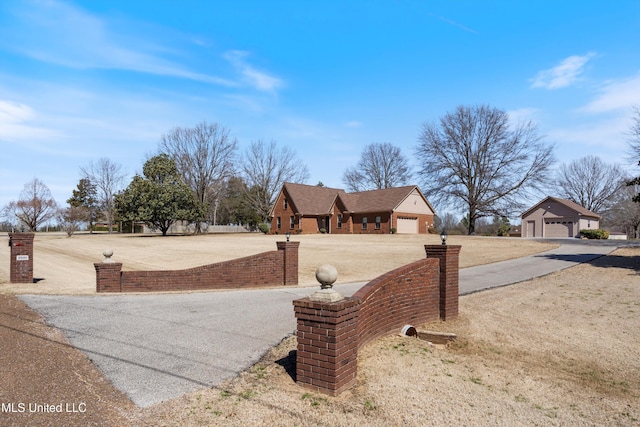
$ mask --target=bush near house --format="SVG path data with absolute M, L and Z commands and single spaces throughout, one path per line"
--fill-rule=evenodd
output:
M 582 229 L 584 230 L 580 230 L 580 235 L 585 238 L 590 239 L 608 239 L 609 237 L 609 232 L 605 230 L 599 229 Z

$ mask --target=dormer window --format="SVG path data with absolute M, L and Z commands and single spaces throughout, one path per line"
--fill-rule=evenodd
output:
M 284 209 L 286 210 L 288 207 L 288 202 L 286 198 L 284 200 Z

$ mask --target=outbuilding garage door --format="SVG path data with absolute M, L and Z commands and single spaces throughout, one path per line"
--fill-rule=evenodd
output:
M 562 218 L 550 220 L 545 220 L 545 237 L 573 237 L 573 222 Z
M 418 234 L 418 222 L 417 218 L 399 217 L 397 220 L 397 233 L 410 234 Z

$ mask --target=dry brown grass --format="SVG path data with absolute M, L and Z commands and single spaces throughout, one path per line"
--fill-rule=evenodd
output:
M 276 249 L 275 241 L 284 240 L 283 236 L 270 236 L 259 234 L 197 235 L 185 236 L 149 236 L 112 234 L 80 234 L 67 238 L 63 233 L 38 233 L 34 243 L 34 277 L 45 279 L 35 284 L 9 285 L 9 263 L 0 264 L 0 292 L 63 294 L 86 294 L 95 293 L 95 271 L 93 263 L 102 261 L 104 249 L 110 248 L 114 251 L 113 260 L 123 263 L 123 270 L 155 270 L 188 268 L 223 261 Z M 299 252 L 299 281 L 302 286 L 316 285 L 315 271 L 318 266 L 326 263 L 333 264 L 338 270 L 340 283 L 368 281 L 392 269 L 425 257 L 423 245 L 439 243 L 439 237 L 434 235 L 300 235 L 291 238 L 301 242 Z M 462 236 L 450 236 L 449 243 L 463 245 L 460 257 L 461 268 L 518 257 L 549 250 L 557 245 L 528 240 L 505 238 L 482 238 Z M 9 249 L 7 245 L 0 245 L 0 259 L 9 259 Z

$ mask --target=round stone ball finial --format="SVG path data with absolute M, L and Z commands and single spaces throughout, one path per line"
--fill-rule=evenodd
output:
M 103 252 L 104 260 L 101 262 L 106 263 L 114 263 L 114 262 L 111 258 L 111 257 L 113 254 L 113 250 L 109 249 L 105 249 Z
M 326 303 L 332 303 L 340 301 L 344 299 L 343 295 L 333 289 L 333 285 L 337 279 L 338 275 L 337 269 L 331 265 L 326 264 L 316 268 L 316 278 L 321 285 L 321 289 L 310 295 L 309 298 L 312 301 Z
M 316 269 L 316 278 L 321 285 L 321 289 L 331 289 L 333 285 L 337 279 L 338 275 L 337 269 L 333 265 L 326 264 L 322 265 Z

